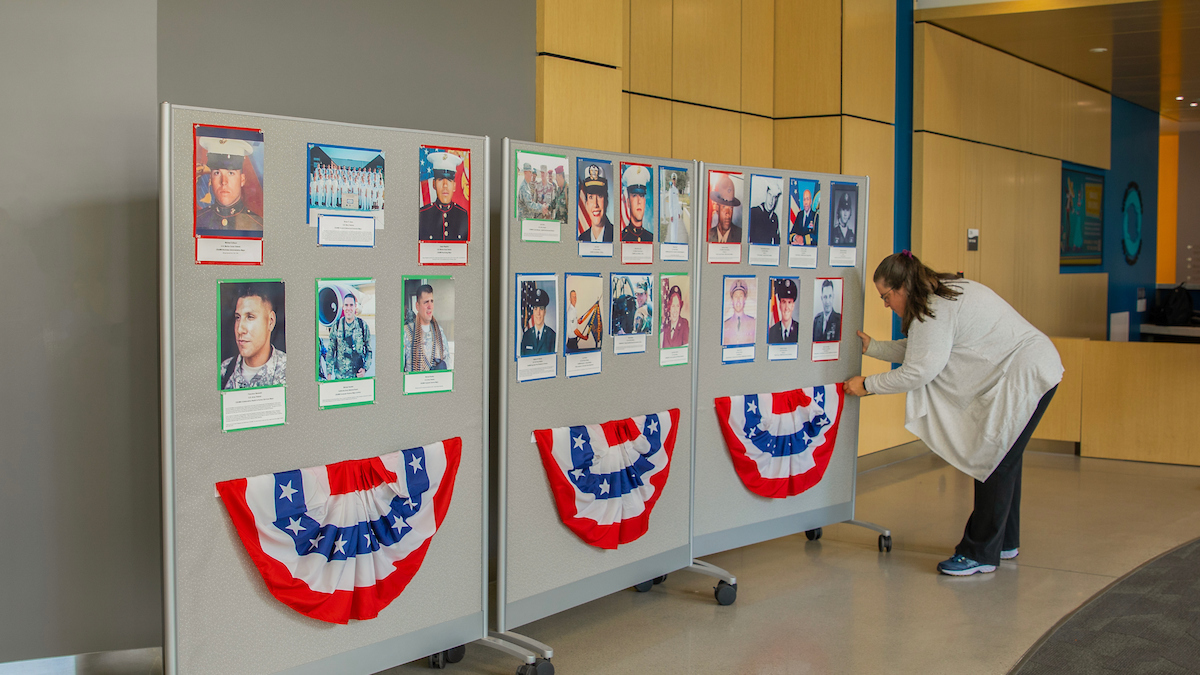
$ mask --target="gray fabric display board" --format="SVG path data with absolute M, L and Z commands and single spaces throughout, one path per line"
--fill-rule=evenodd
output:
M 354 125 L 175 106 L 163 103 L 161 133 L 161 280 L 165 638 L 166 673 L 371 673 L 482 638 L 486 633 L 487 375 L 488 143 L 487 138 Z M 457 437 L 462 438 L 461 461 L 448 510 L 412 583 L 374 619 L 333 624 L 306 617 L 272 597 L 213 488 L 218 482 L 374 457 Z M 286 289 L 287 353 L 286 424 L 223 433 L 218 375 L 218 279 L 281 279 Z M 265 148 L 262 169 L 263 265 L 199 265 L 193 236 L 194 124 L 261 129 Z M 317 228 L 307 224 L 309 143 L 384 151 L 386 159 L 386 221 L 369 248 L 317 246 Z M 374 279 L 374 404 L 318 408 L 316 280 L 325 278 Z M 470 200 L 469 264 L 462 266 L 418 265 L 419 148 L 422 144 L 470 150 L 474 183 L 479 187 Z M 402 276 L 454 276 L 453 391 L 420 395 L 404 394 L 402 326 L 406 309 Z M 443 294 L 438 311 L 450 309 Z
M 700 163 L 705 187 L 713 170 L 741 174 L 745 184 L 739 187 L 742 235 L 740 262 L 729 264 L 709 263 L 706 243 L 700 268 L 704 320 L 696 332 L 698 355 L 694 503 L 694 555 L 698 557 L 852 519 L 858 439 L 859 403 L 855 397 L 846 397 L 835 446 L 823 479 L 802 493 L 787 498 L 769 498 L 750 492 L 737 474 L 714 410 L 714 399 L 721 397 L 782 392 L 799 388 L 840 383 L 861 371 L 861 343 L 855 332 L 862 329 L 867 231 L 868 178 Z M 752 362 L 723 363 L 722 327 L 723 309 L 729 302 L 725 275 L 749 275 L 757 280 L 757 294 L 745 308 L 757 318 L 754 334 L 755 353 Z M 789 268 L 788 223 L 790 184 L 793 178 L 818 182 L 821 195 L 815 269 Z M 751 211 L 760 204 L 759 191 L 751 189 L 752 176 L 780 177 L 783 188 L 780 222 L 783 234 L 777 265 L 750 265 Z M 794 317 L 799 325 L 796 360 L 768 360 L 768 332 L 770 324 L 769 277 L 799 277 Z M 819 290 L 813 290 L 817 278 L 842 278 L 841 325 L 838 359 L 820 362 L 812 361 L 814 303 L 819 301 Z M 857 185 L 855 267 L 830 267 L 830 229 L 835 213 L 831 198 L 831 182 Z M 705 235 L 712 222 L 699 225 Z
M 622 162 L 645 164 L 653 178 L 652 199 L 657 205 L 660 167 L 678 167 L 690 173 L 692 204 L 696 201 L 695 163 L 504 140 L 504 234 L 501 282 L 499 473 L 499 535 L 496 626 L 502 632 L 690 565 L 691 443 L 694 351 L 688 354 L 688 365 L 661 366 L 659 342 L 661 323 L 659 297 L 662 273 L 685 273 L 695 280 L 696 247 L 690 209 L 687 226 L 691 254 L 687 261 L 664 262 L 660 256 L 659 209 L 654 208 L 653 264 L 622 264 L 621 231 Z M 546 469 L 530 434 L 536 430 L 596 424 L 671 410 L 681 409 L 668 479 L 651 514 L 648 531 L 638 539 L 607 550 L 588 544 L 564 524 L 556 507 Z M 555 347 L 556 376 L 519 383 L 514 353 L 519 344 L 517 275 L 538 273 L 554 275 L 558 291 L 549 308 L 558 337 Z M 600 373 L 568 378 L 563 344 L 564 274 L 593 273 L 602 275 L 602 316 L 605 324 Z M 561 158 L 531 161 L 535 173 L 545 164 L 552 180 L 556 162 L 567 169 L 567 215 L 557 242 L 522 240 L 522 219 L 517 217 L 518 189 L 524 174 L 517 162 L 527 151 Z M 614 354 L 615 341 L 609 330 L 612 317 L 610 273 L 651 274 L 653 282 L 654 328 L 648 336 L 644 353 Z M 611 257 L 581 257 L 576 241 L 578 180 L 592 162 L 578 163 L 579 158 L 612 163 L 606 170 L 615 244 Z

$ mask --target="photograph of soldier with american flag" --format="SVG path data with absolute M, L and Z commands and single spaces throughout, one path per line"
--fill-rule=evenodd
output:
M 599 274 L 573 274 L 569 273 L 565 275 L 564 290 L 565 296 L 564 353 L 569 354 L 600 350 L 603 344 L 604 322 L 602 307 L 603 303 L 603 277 Z

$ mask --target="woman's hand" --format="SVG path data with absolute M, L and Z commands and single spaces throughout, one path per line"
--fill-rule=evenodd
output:
M 862 331 L 857 331 L 857 335 L 859 336 L 862 341 L 862 353 L 865 355 L 872 340 L 872 338 L 868 335 Z
M 849 378 L 844 384 L 844 389 L 847 394 L 861 397 L 869 394 L 865 387 L 865 378 L 860 375 Z M 870 340 L 864 335 L 865 340 Z

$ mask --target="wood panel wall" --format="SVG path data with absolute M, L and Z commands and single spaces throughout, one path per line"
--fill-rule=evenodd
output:
M 1081 424 L 1084 353 L 1088 340 L 1073 338 L 1052 338 L 1064 366 L 1064 375 L 1056 393 L 1032 437 L 1039 439 L 1079 443 L 1081 439 Z

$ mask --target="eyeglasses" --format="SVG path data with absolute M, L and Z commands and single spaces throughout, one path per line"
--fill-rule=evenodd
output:
M 887 304 L 890 296 L 894 293 L 895 289 L 890 289 L 880 296 L 881 300 L 886 304 Z

